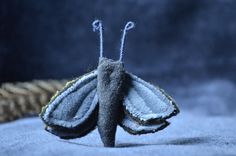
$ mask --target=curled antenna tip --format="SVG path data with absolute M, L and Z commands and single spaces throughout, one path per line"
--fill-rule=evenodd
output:
M 127 22 L 127 24 L 125 26 L 125 30 L 129 30 L 135 27 L 135 23 L 131 21 Z
M 100 20 L 95 20 L 92 24 L 94 33 L 97 29 L 98 31 L 102 25 L 102 21 Z

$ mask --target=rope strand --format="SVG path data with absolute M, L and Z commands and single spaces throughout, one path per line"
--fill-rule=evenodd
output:
M 65 84 L 67 82 L 64 80 L 60 81 L 54 80 L 36 80 L 31 82 L 9 83 L 3 83 L 0 87 L 0 123 L 9 121 L 31 115 L 35 115 L 39 113 L 41 110 L 42 106 L 46 105 L 49 101 L 51 97 L 57 90 L 61 90 Z

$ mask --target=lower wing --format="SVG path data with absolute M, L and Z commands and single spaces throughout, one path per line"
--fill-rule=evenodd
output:
M 139 122 L 134 120 L 129 114 L 125 113 L 121 121 L 119 121 L 119 125 L 126 131 L 131 134 L 135 135 L 139 135 L 143 134 L 152 133 L 159 131 L 167 127 L 170 124 L 166 121 L 164 121 L 157 123 L 150 123 L 146 125 L 143 124 Z

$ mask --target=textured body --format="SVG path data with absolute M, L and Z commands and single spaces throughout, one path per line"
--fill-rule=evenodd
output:
M 98 78 L 97 90 L 99 101 L 98 122 L 97 124 L 100 135 L 102 140 L 104 144 L 104 146 L 113 147 L 115 143 L 115 137 L 116 129 L 118 122 L 120 116 L 121 118 L 120 108 L 121 110 L 123 95 L 122 93 L 125 73 L 124 70 L 123 63 L 119 61 L 115 61 L 108 59 L 104 58 L 100 58 L 98 69 L 98 73 L 97 80 Z

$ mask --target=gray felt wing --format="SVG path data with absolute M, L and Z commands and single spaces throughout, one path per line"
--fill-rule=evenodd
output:
M 94 129 L 96 125 L 98 104 L 98 100 L 96 88 L 97 86 L 97 71 L 93 71 L 83 76 L 68 83 L 65 88 L 54 96 L 51 100 L 48 105 L 43 108 L 40 116 L 47 126 L 46 129 L 54 134 L 58 135 L 61 137 L 74 137 L 84 135 Z
M 134 75 L 127 72 L 126 77 L 126 87 L 124 99 L 123 103 L 125 111 L 133 118 L 141 123 L 147 124 L 148 123 L 154 121 L 162 121 L 172 116 L 178 114 L 179 110 L 174 101 L 170 96 L 166 94 L 163 90 L 148 83 Z

